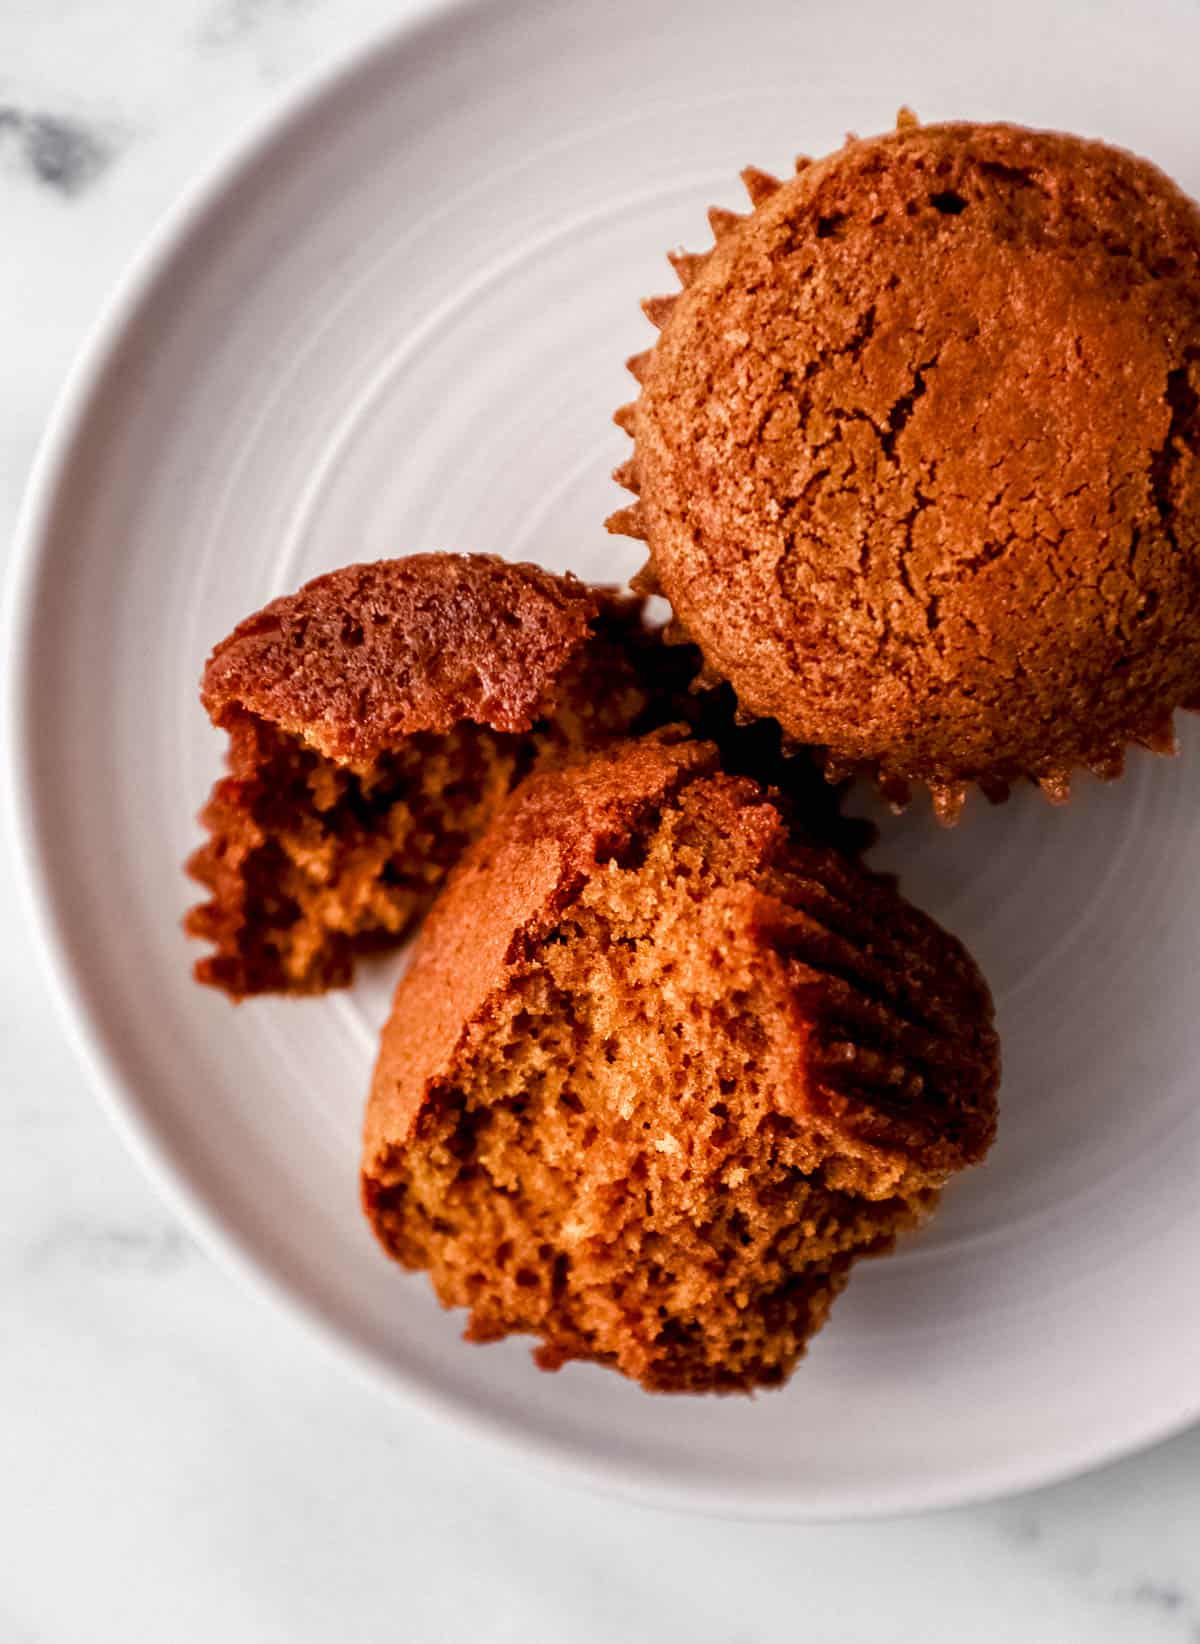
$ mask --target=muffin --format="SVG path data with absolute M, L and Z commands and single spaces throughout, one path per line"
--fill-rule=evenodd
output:
M 366 1116 L 362 1188 L 365 1211 L 387 1252 L 408 1268 L 427 1270 L 444 1306 L 469 1308 L 468 1339 L 489 1342 L 516 1332 L 539 1338 L 535 1362 L 551 1370 L 574 1358 L 609 1366 L 656 1392 L 738 1391 L 781 1383 L 825 1320 L 856 1256 L 883 1252 L 930 1213 L 947 1178 L 983 1157 L 994 1133 L 998 1054 L 987 987 L 962 947 L 881 881 L 798 833 L 760 783 L 723 772 L 716 746 L 666 732 L 616 743 L 563 770 L 530 776 L 459 865 L 422 930 L 384 1031 Z
M 714 249 L 672 258 L 685 290 L 644 305 L 661 332 L 653 349 L 629 362 L 642 391 L 616 418 L 634 439 L 633 457 L 616 476 L 639 496 L 609 527 L 645 539 L 650 556 L 643 584 L 668 596 L 680 629 L 700 646 L 709 675 L 731 681 L 743 714 L 773 716 L 791 739 L 823 747 L 831 774 L 868 771 L 898 804 L 914 783 L 928 785 L 941 820 L 952 822 L 972 784 L 999 799 L 1017 778 L 1033 777 L 1052 800 L 1066 799 L 1075 769 L 1117 776 L 1128 743 L 1172 750 L 1172 710 L 1197 705 L 1200 672 L 1200 210 L 1154 165 L 1098 142 L 1004 125 L 918 125 L 910 117 L 889 135 L 854 141 L 781 183 L 757 170 L 744 173 L 754 209 L 746 216 L 713 212 Z
M 205 669 L 201 698 L 214 724 L 229 733 L 228 775 L 217 783 L 200 817 L 210 836 L 187 866 L 211 896 L 186 916 L 187 932 L 213 945 L 195 967 L 197 977 L 236 998 L 266 991 L 309 993 L 349 982 L 355 955 L 400 942 L 425 910 L 449 869 L 522 777 L 649 719 L 660 689 L 671 695 L 694 666 L 688 656 L 665 650 L 643 623 L 641 602 L 527 565 L 487 556 L 422 555 L 335 570 L 246 620 L 216 648 Z

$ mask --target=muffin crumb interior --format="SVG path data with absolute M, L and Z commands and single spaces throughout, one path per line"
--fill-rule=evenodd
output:
M 610 1364 L 654 1390 L 730 1390 L 781 1383 L 823 1322 L 855 1255 L 883 1251 L 933 1209 L 938 1194 L 927 1174 L 897 1179 L 839 1144 L 837 1129 L 802 1117 L 803 1098 L 780 1084 L 806 1077 L 795 1055 L 795 1023 L 780 1012 L 780 979 L 739 936 L 746 916 L 745 862 L 735 840 L 707 818 L 723 780 L 686 789 L 677 804 L 624 839 L 494 997 L 453 1064 L 452 1081 L 430 1091 L 410 1145 L 387 1150 L 365 1179 L 368 1211 L 389 1252 L 412 1269 L 428 1269 L 442 1304 L 470 1308 L 469 1338 L 486 1342 L 517 1331 L 545 1338 L 535 1356 L 544 1369 L 578 1358 Z M 875 1063 L 851 1070 L 838 1058 L 848 1028 L 814 1018 L 806 1069 L 814 1084 L 852 1083 L 854 1103 L 904 1104 L 906 1093 L 890 1078 L 885 1029 Z M 834 896 L 792 874 L 777 882 L 803 920 L 805 903 L 829 917 Z M 870 1016 L 879 981 L 866 954 L 845 984 Z

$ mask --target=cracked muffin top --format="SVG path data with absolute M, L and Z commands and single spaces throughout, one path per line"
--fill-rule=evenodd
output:
M 776 717 L 789 737 L 827 748 L 832 772 L 866 768 L 899 801 L 912 781 L 928 784 L 943 820 L 953 820 L 970 783 L 999 798 L 1022 775 L 1063 799 L 1076 766 L 1115 776 L 1128 741 L 1169 747 L 1172 711 L 1200 694 L 1200 210 L 1155 166 L 1098 142 L 1000 125 L 904 125 L 894 133 L 848 145 L 781 184 L 755 170 L 744 174 L 755 208 L 747 218 L 714 211 L 712 252 L 672 257 L 685 291 L 645 305 L 662 332 L 654 349 L 630 363 L 642 394 L 616 418 L 635 438 L 634 458 L 617 474 L 639 497 L 609 523 L 648 542 L 647 583 L 669 597 L 680 627 L 701 647 L 709 672 L 731 680 L 744 713 Z

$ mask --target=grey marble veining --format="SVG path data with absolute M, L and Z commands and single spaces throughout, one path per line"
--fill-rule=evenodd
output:
M 258 30 L 312 4 L 314 0 L 219 0 L 205 9 L 196 32 L 197 42 L 204 48 L 221 49 L 235 45 Z
M 76 1278 L 86 1273 L 108 1276 L 126 1274 L 157 1276 L 176 1273 L 196 1251 L 181 1227 L 169 1220 L 154 1224 L 148 1217 L 125 1223 L 65 1215 L 57 1218 L 27 1254 L 27 1270 L 35 1275 L 56 1269 L 65 1270 Z
M 83 191 L 104 172 L 119 150 L 120 141 L 110 133 L 76 118 L 61 114 L 0 104 L 0 151 L 15 156 L 33 178 L 51 189 L 72 196 Z
M 296 1326 L 244 1292 L 202 1253 L 136 1169 L 87 1090 L 32 963 L 8 852 L 0 856 L 0 1009 L 0 1549 L 0 1644 L 210 1644 L 324 1644 L 331 1640 L 688 1640 L 690 1644 L 751 1644 L 792 1637 L 818 1644 L 1108 1644 L 1200 1644 L 1200 1431 L 1074 1483 L 1008 1502 L 892 1523 L 804 1528 L 716 1524 L 581 1495 L 345 1378 Z M 181 187 L 289 82 L 357 42 L 401 9 L 393 0 L 99 0 L 91 6 L 0 8 L 0 197 L 7 251 L 0 263 L 0 333 L 6 365 L 0 412 L 0 541 L 7 543 L 34 443 L 79 340 L 126 258 Z

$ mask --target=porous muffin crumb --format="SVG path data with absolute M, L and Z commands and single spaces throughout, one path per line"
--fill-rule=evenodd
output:
M 994 1132 L 998 1055 L 987 988 L 961 946 L 879 880 L 796 834 L 761 784 L 722 772 L 716 747 L 667 734 L 618 744 L 564 770 L 527 779 L 457 869 L 426 923 L 384 1032 L 365 1122 L 363 1204 L 386 1250 L 409 1268 L 426 1269 L 444 1306 L 469 1308 L 468 1337 L 481 1342 L 520 1332 L 541 1338 L 534 1357 L 547 1370 L 577 1358 L 610 1366 L 656 1391 L 746 1390 L 783 1381 L 826 1316 L 856 1256 L 883 1251 L 930 1212 L 947 1177 L 984 1156 Z
M 639 497 L 610 523 L 649 544 L 647 585 L 665 593 L 712 675 L 730 679 L 744 711 L 776 717 L 790 737 L 826 748 L 832 773 L 868 770 L 899 803 L 913 781 L 929 785 L 942 820 L 952 821 L 972 783 L 998 798 L 1025 775 L 1061 801 L 1077 768 L 1117 776 L 1128 742 L 1172 749 L 1172 712 L 1200 693 L 1200 209 L 1152 164 L 1096 141 L 1002 125 L 917 125 L 909 118 L 897 132 L 848 144 L 782 183 L 754 169 L 744 174 L 754 207 L 749 217 L 713 213 L 717 242 L 711 253 L 673 258 L 685 290 L 645 305 L 662 332 L 654 348 L 630 363 L 642 392 L 617 418 L 634 438 L 634 456 L 617 474 Z

